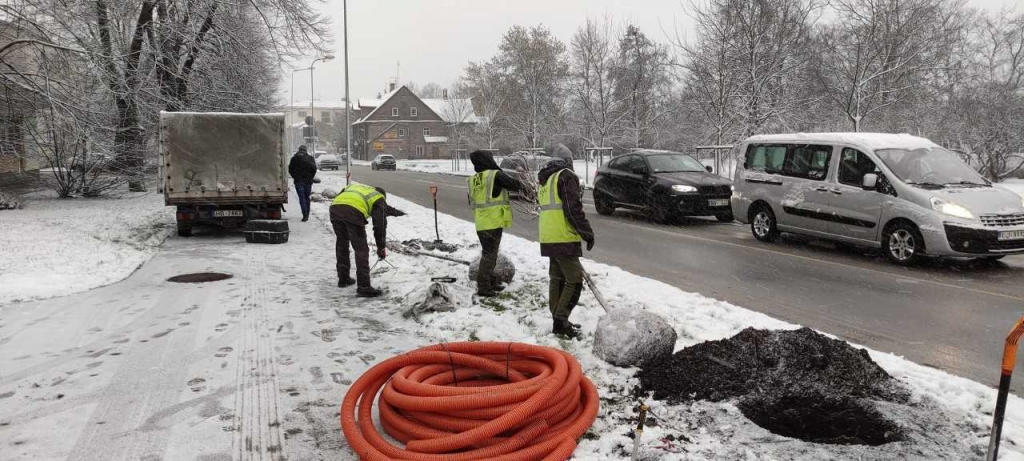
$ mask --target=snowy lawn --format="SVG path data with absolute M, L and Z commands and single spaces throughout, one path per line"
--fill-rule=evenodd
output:
M 984 385 L 910 362 L 892 354 L 869 351 L 872 358 L 912 391 L 911 404 L 904 406 L 880 404 L 880 410 L 907 430 L 907 440 L 876 446 L 814 444 L 775 435 L 747 420 L 733 402 L 696 402 L 678 405 L 649 400 L 655 425 L 644 433 L 643 445 L 644 459 L 685 460 L 786 459 L 808 460 L 837 459 L 974 459 L 982 457 L 987 446 L 995 390 Z M 629 459 L 631 452 L 630 424 L 635 424 L 635 369 L 615 368 L 592 355 L 591 348 L 596 325 L 603 312 L 589 291 L 585 291 L 571 320 L 583 324 L 584 337 L 577 341 L 562 341 L 551 335 L 551 322 L 547 309 L 547 259 L 540 257 L 537 243 L 506 234 L 501 249 L 517 266 L 516 280 L 495 300 L 475 301 L 473 283 L 467 279 L 465 266 L 432 258 L 397 255 L 390 259 L 397 268 L 381 262 L 374 270 L 374 283 L 386 287 L 392 304 L 403 309 L 421 300 L 432 276 L 455 276 L 459 280 L 450 286 L 458 309 L 452 313 L 427 314 L 418 321 L 400 319 L 394 314 L 376 320 L 417 334 L 424 345 L 444 341 L 488 340 L 525 342 L 563 348 L 579 358 L 587 375 L 594 381 L 603 400 L 598 419 L 576 449 L 574 460 Z M 676 350 L 705 341 L 730 337 L 746 327 L 789 329 L 798 327 L 752 311 L 628 273 L 616 267 L 587 261 L 583 262 L 611 305 L 651 311 L 667 319 L 679 335 Z M 433 238 L 432 211 L 391 195 L 388 202 L 409 214 L 390 220 L 389 242 Z M 1000 460 L 1024 460 L 1024 400 L 1010 396 Z M 472 224 L 447 215 L 440 215 L 441 238 L 446 242 L 461 245 L 452 256 L 463 260 L 475 259 L 479 250 Z M 315 209 L 325 227 L 326 204 L 319 203 Z
M 67 199 L 45 198 L 30 200 L 23 209 L 0 211 L 0 305 L 14 301 L 39 299 L 76 293 L 122 280 L 151 258 L 174 226 L 173 209 L 164 206 L 162 194 L 127 194 L 121 198 L 97 199 Z

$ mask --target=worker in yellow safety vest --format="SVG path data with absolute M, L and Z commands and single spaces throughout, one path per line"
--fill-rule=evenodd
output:
M 389 208 L 386 202 L 386 193 L 382 188 L 352 183 L 335 197 L 330 208 L 330 218 L 336 237 L 336 247 L 338 287 L 347 287 L 357 283 L 357 297 L 379 297 L 383 291 L 371 286 L 370 277 L 369 250 L 366 231 L 366 224 L 372 217 L 374 238 L 377 246 L 377 256 L 381 259 L 386 258 L 386 231 Z M 355 254 L 356 266 L 356 280 L 350 278 L 350 269 L 349 248 L 350 244 Z
M 511 226 L 513 218 L 508 191 L 520 192 L 522 188 L 520 181 L 511 175 L 501 170 L 490 152 L 478 150 L 470 153 L 470 159 L 477 174 L 468 178 L 468 188 L 469 202 L 474 212 L 474 220 L 482 251 L 477 277 L 477 295 L 484 297 L 492 297 L 505 288 L 495 279 L 494 270 L 497 262 L 500 243 L 503 233 L 503 229 Z
M 541 186 L 537 194 L 540 207 L 539 236 L 541 255 L 549 258 L 549 308 L 553 321 L 553 334 L 572 339 L 579 335 L 579 325 L 570 322 L 569 317 L 579 300 L 583 284 L 584 272 L 579 259 L 582 255 L 581 241 L 587 242 L 587 250 L 591 251 L 594 245 L 594 233 L 583 209 L 580 182 L 573 169 L 572 154 L 566 146 L 559 144 L 555 148 L 552 156 L 556 158 L 546 164 L 538 174 L 538 181 Z

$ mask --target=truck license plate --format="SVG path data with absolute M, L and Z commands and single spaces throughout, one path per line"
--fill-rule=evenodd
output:
M 730 204 L 730 199 L 709 199 L 708 202 L 708 206 L 713 207 L 718 207 L 729 206 Z
M 244 215 L 242 210 L 216 210 L 212 213 L 214 217 L 243 217 Z
M 999 233 L 998 240 L 1002 241 L 1003 240 L 1017 240 L 1024 239 L 1024 230 L 1016 230 L 1014 231 L 1003 231 Z

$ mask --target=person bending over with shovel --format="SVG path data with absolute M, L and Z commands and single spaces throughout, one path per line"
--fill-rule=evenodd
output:
M 522 188 L 518 180 L 501 170 L 490 152 L 479 150 L 470 153 L 470 159 L 477 174 L 468 178 L 468 192 L 470 205 L 473 209 L 477 234 L 481 244 L 482 253 L 477 276 L 477 295 L 484 297 L 492 297 L 505 288 L 495 281 L 494 272 L 498 256 L 500 242 L 503 234 L 503 229 L 511 226 L 513 218 L 508 191 L 520 192 Z
M 371 286 L 370 277 L 369 250 L 366 231 L 366 225 L 372 216 L 374 238 L 377 246 L 377 255 L 380 260 L 386 258 L 386 236 L 387 216 L 392 213 L 385 200 L 386 196 L 384 189 L 360 184 L 351 184 L 335 197 L 330 208 L 330 218 L 336 237 L 336 247 L 338 287 L 347 287 L 357 283 L 357 297 L 379 297 L 383 291 Z M 355 254 L 356 266 L 356 281 L 350 277 L 349 247 L 350 243 Z
M 579 300 L 584 280 L 584 272 L 579 259 L 582 255 L 581 241 L 587 242 L 587 250 L 591 251 L 594 245 L 594 233 L 584 213 L 580 183 L 574 172 L 571 153 L 566 146 L 558 143 L 553 152 L 555 159 L 546 164 L 539 173 L 538 180 L 541 185 L 537 195 L 540 207 L 539 236 L 541 255 L 549 258 L 549 307 L 553 320 L 553 334 L 571 339 L 579 336 L 579 325 L 570 322 L 569 317 Z

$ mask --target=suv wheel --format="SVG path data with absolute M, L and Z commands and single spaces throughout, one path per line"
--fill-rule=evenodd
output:
M 886 256 L 891 262 L 900 265 L 910 265 L 917 261 L 923 250 L 923 239 L 916 227 L 910 223 L 904 222 L 896 222 L 888 227 L 883 236 L 883 249 Z
M 776 218 L 770 207 L 766 205 L 760 205 L 753 214 L 751 220 L 751 229 L 754 236 L 757 240 L 764 242 L 773 242 L 777 240 L 780 233 L 777 228 L 777 223 Z
M 615 205 L 611 198 L 606 195 L 607 194 L 599 193 L 595 188 L 594 194 L 595 208 L 600 215 L 610 215 L 614 213 L 615 209 Z

